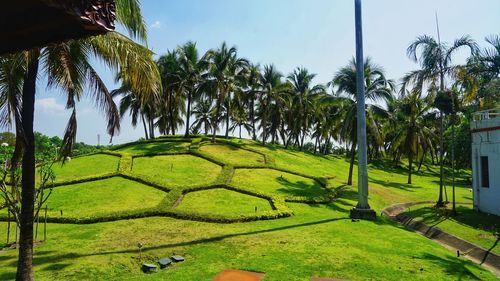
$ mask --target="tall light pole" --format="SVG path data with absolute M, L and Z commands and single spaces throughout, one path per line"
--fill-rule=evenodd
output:
M 375 210 L 371 209 L 368 203 L 368 183 L 367 160 L 367 148 L 366 125 L 365 102 L 364 68 L 363 44 L 362 33 L 362 23 L 361 0 L 355 0 L 355 25 L 356 47 L 356 70 L 357 104 L 357 133 L 358 155 L 358 203 L 356 207 L 351 210 L 350 214 L 351 218 L 360 219 L 375 219 L 376 215 Z

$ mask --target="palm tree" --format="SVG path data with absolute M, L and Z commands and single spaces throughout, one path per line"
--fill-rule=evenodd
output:
M 212 101 L 209 99 L 205 99 L 198 101 L 192 113 L 194 114 L 195 120 L 191 126 L 192 130 L 199 131 L 201 127 L 203 127 L 205 135 L 208 135 L 208 131 L 213 127 L 211 123 L 213 119 L 214 109 L 212 105 Z
M 454 41 L 451 46 L 433 38 L 427 35 L 423 35 L 418 37 L 407 49 L 407 54 L 410 59 L 420 64 L 421 70 L 414 72 L 407 76 L 403 84 L 407 82 L 413 82 L 417 81 L 420 86 L 424 80 L 432 82 L 439 81 L 439 92 L 442 96 L 445 91 L 446 77 L 450 77 L 453 75 L 455 68 L 452 64 L 452 55 L 458 50 L 464 47 L 468 48 L 473 55 L 477 52 L 477 44 L 468 36 L 464 36 Z M 444 176 L 443 162 L 444 150 L 443 132 L 444 130 L 444 114 L 443 110 L 438 108 L 440 111 L 440 174 L 440 184 L 439 197 L 437 202 L 437 206 L 444 206 L 443 196 Z
M 298 68 L 287 77 L 292 86 L 291 92 L 294 96 L 297 116 L 301 122 L 300 140 L 300 144 L 297 138 L 300 149 L 302 150 L 304 144 L 304 140 L 307 134 L 310 124 L 312 110 L 313 106 L 312 105 L 314 98 L 325 91 L 324 87 L 321 85 L 312 85 L 312 81 L 316 75 L 309 73 L 307 69 L 303 68 Z
M 206 55 L 206 57 L 209 62 L 208 71 L 203 76 L 203 81 L 200 90 L 208 94 L 214 95 L 215 103 L 215 109 L 214 118 L 212 122 L 213 127 L 213 136 L 212 141 L 215 142 L 216 132 L 219 124 L 219 120 L 222 106 L 224 105 L 226 110 L 226 137 L 228 137 L 230 111 L 229 102 L 231 99 L 231 93 L 235 93 L 240 92 L 244 84 L 245 76 L 245 70 L 249 63 L 247 60 L 237 57 L 237 51 L 236 47 L 228 48 L 225 41 L 218 50 L 209 50 Z
M 22 84 L 22 96 L 19 122 L 16 127 L 22 129 L 16 137 L 16 142 L 22 143 L 23 147 L 22 168 L 22 183 L 20 225 L 20 236 L 19 257 L 16 280 L 33 280 L 34 276 L 32 267 L 33 251 L 33 230 L 35 183 L 35 156 L 33 127 L 35 92 L 40 62 L 44 71 L 48 75 L 49 87 L 57 87 L 63 89 L 67 94 L 66 108 L 73 110 L 64 136 L 64 144 L 61 150 L 61 155 L 66 155 L 70 152 L 75 141 L 76 129 L 76 115 L 75 104 L 83 94 L 86 87 L 92 90 L 88 93 L 96 102 L 97 107 L 105 112 L 108 123 L 108 132 L 112 137 L 119 129 L 119 117 L 118 110 L 104 84 L 89 62 L 91 57 L 96 57 L 100 59 L 113 69 L 127 69 L 127 73 L 124 77 L 131 85 L 136 93 L 153 94 L 158 88 L 158 77 L 155 66 L 151 62 L 151 53 L 140 45 L 115 32 L 111 32 L 105 35 L 50 45 L 44 48 L 36 48 L 30 51 L 24 52 L 25 62 L 25 69 Z M 145 40 L 145 28 L 140 11 L 140 5 L 138 0 L 117 0 L 117 20 L 133 35 Z
M 258 65 L 251 64 L 248 68 L 247 76 L 246 78 L 247 90 L 245 93 L 245 101 L 249 108 L 249 120 L 251 124 L 252 129 L 251 130 L 252 139 L 255 140 L 257 139 L 255 121 L 256 121 L 255 112 L 255 102 L 258 98 L 259 90 L 259 84 L 262 77 L 261 71 Z
M 426 117 L 431 112 L 431 105 L 426 99 L 422 99 L 417 91 L 405 95 L 400 99 L 396 101 L 395 120 L 397 121 L 392 124 L 393 137 L 392 137 L 390 150 L 395 154 L 406 154 L 409 163 L 408 184 L 412 184 L 412 168 L 413 160 L 418 157 L 423 158 L 427 147 L 431 146 L 431 143 L 434 138 L 431 128 L 427 128 Z
M 239 137 L 241 140 L 242 136 L 242 127 L 249 133 L 253 132 L 252 131 L 252 126 L 248 119 L 248 114 L 243 107 L 237 107 L 232 112 L 231 120 L 232 126 L 231 124 L 230 131 L 233 132 L 237 127 L 239 130 Z
M 170 134 L 174 135 L 179 126 L 183 124 L 182 116 L 185 112 L 185 100 L 186 96 L 184 94 L 183 81 L 181 72 L 180 61 L 178 57 L 178 52 L 176 51 L 169 51 L 158 59 L 157 64 L 162 77 L 163 92 L 155 111 L 158 118 L 157 125 L 162 134 Z
M 269 120 L 278 116 L 272 117 L 273 113 L 271 112 L 273 103 L 276 104 L 280 104 L 281 95 L 288 90 L 289 87 L 282 81 L 283 75 L 277 71 L 274 65 L 265 65 L 258 87 L 259 90 L 258 95 L 259 99 L 257 117 L 260 121 L 260 127 L 262 131 L 262 143 L 265 144 L 269 134 Z M 275 106 L 274 115 L 280 115 L 279 109 Z
M 340 137 L 346 142 L 351 142 L 350 157 L 350 166 L 347 184 L 352 186 L 352 178 L 356 147 L 357 109 L 356 102 L 357 98 L 356 91 L 356 62 L 353 58 L 348 65 L 340 69 L 335 75 L 329 85 L 336 87 L 336 103 L 342 109 L 339 111 L 341 122 Z M 387 101 L 391 97 L 394 86 L 392 81 L 386 79 L 382 68 L 372 63 L 371 59 L 367 58 L 364 65 L 365 83 L 365 96 L 368 101 Z M 369 121 L 367 125 L 368 134 L 376 135 L 380 134 L 377 127 L 373 126 L 374 122 L 373 110 L 368 110 L 366 116 Z M 383 112 L 383 108 L 376 104 L 368 105 Z
M 119 110 L 121 119 L 125 114 L 128 110 L 130 112 L 131 122 L 134 129 L 137 125 L 139 117 L 144 127 L 145 139 L 149 139 L 148 131 L 151 131 L 152 128 L 146 125 L 146 116 L 151 116 L 150 104 L 143 105 L 141 101 L 136 94 L 133 93 L 130 86 L 122 82 L 122 84 L 119 88 L 112 91 L 111 94 L 113 98 L 121 97 L 120 101 Z M 121 81 L 120 77 L 117 77 L 116 82 Z M 147 124 L 150 124 L 149 120 Z
M 199 58 L 198 49 L 197 51 L 196 43 L 188 42 L 177 49 L 179 68 L 179 74 L 181 79 L 180 86 L 185 94 L 187 100 L 186 113 L 186 126 L 185 137 L 189 136 L 191 109 L 192 100 L 197 97 L 197 95 L 202 75 L 208 65 L 208 63 L 205 57 Z

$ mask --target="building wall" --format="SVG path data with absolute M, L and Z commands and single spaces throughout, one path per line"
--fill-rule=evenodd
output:
M 500 129 L 498 128 L 500 125 L 500 118 L 495 118 L 493 119 L 483 120 L 472 122 L 471 128 L 473 132 L 472 135 L 472 160 L 473 182 L 474 206 L 476 210 L 493 214 L 500 215 Z M 481 187 L 481 176 L 480 157 L 483 156 L 487 156 L 489 164 L 489 180 L 490 186 L 489 188 Z M 488 128 L 493 129 L 489 131 L 474 132 L 474 130 Z

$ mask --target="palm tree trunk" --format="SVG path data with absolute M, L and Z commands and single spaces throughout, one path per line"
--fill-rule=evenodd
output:
M 144 118 L 144 114 L 142 112 L 141 115 L 141 119 L 143 124 L 146 141 L 147 140 L 149 139 L 146 123 Z
M 189 137 L 189 133 L 190 117 L 191 111 L 190 113 L 191 103 L 191 93 L 188 93 L 187 98 L 187 102 L 186 119 L 186 126 L 185 137 Z
M 38 72 L 40 51 L 37 50 L 32 52 L 28 64 L 28 68 L 24 80 L 23 89 L 21 117 L 22 121 L 24 149 L 22 164 L 22 180 L 21 203 L 20 229 L 19 250 L 19 256 L 17 268 L 16 280 L 21 281 L 30 280 L 34 280 L 34 274 L 32 266 L 33 258 L 33 234 L 34 212 L 35 182 L 35 144 L 33 127 L 34 123 L 34 107 L 36 87 L 36 80 Z
M 444 206 L 443 195 L 444 174 L 443 160 L 444 152 L 444 146 L 443 148 L 444 143 L 443 139 L 444 119 L 444 115 L 442 111 L 441 110 L 440 117 L 440 153 L 439 157 L 440 165 L 440 183 L 439 196 L 436 206 L 440 207 Z
M 254 99 L 251 98 L 250 101 L 250 118 L 252 126 L 252 139 L 255 140 L 256 140 L 257 136 L 256 138 L 255 120 L 255 114 L 254 103 Z
M 216 109 L 213 123 L 213 132 L 212 143 L 215 143 L 216 133 L 218 125 L 218 121 L 220 112 L 221 102 L 220 98 L 219 97 L 216 107 Z
M 409 156 L 408 154 L 409 158 L 409 168 L 408 179 L 407 183 L 409 184 L 412 184 L 412 168 L 413 158 L 413 154 L 410 148 Z
M 239 125 L 239 139 L 242 139 L 241 132 L 241 125 Z
M 229 103 L 230 98 L 229 96 L 229 98 L 226 105 L 226 125 L 225 138 L 227 139 L 229 135 L 229 130 L 230 114 L 230 101 Z
M 150 132 L 149 134 L 151 139 L 154 139 L 155 138 L 154 127 L 154 119 L 152 118 L 150 118 L 149 123 L 149 128 Z
M 355 158 L 355 153 L 356 143 L 354 140 L 351 146 L 351 154 L 350 165 L 348 179 L 347 185 L 352 185 L 352 178 L 354 162 Z

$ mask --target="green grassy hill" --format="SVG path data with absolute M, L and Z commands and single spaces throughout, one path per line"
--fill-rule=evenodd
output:
M 201 138 L 166 137 L 150 141 L 126 144 L 96 154 L 73 159 L 65 165 L 54 168 L 57 177 L 48 203 L 48 241 L 35 248 L 35 271 L 38 280 L 210 280 L 220 271 L 229 268 L 266 272 L 266 280 L 308 280 L 313 276 L 356 280 L 373 279 L 379 280 L 434 279 L 445 280 L 494 279 L 489 272 L 421 236 L 406 230 L 381 217 L 374 221 L 351 222 L 348 211 L 356 204 L 356 189 L 345 185 L 349 164 L 343 157 L 326 157 L 290 150 L 277 146 L 262 146 L 250 140 L 219 140 L 215 145 Z M 414 185 L 406 185 L 406 171 L 389 163 L 372 163 L 369 167 L 371 204 L 379 213 L 382 208 L 393 203 L 436 199 L 439 185 L 436 167 L 425 166 L 414 175 Z M 144 275 L 140 270 L 140 264 L 174 254 L 185 255 L 186 261 L 151 275 Z M 0 281 L 15 278 L 16 250 L 2 250 L 0 254 Z M 456 200 L 469 204 L 472 196 L 467 186 L 459 185 Z M 0 247 L 6 238 L 7 222 L 0 222 Z M 8 212 L 1 208 L 0 219 L 5 220 Z M 140 255 L 137 243 L 145 245 Z M 466 170 L 460 176 L 469 177 Z

